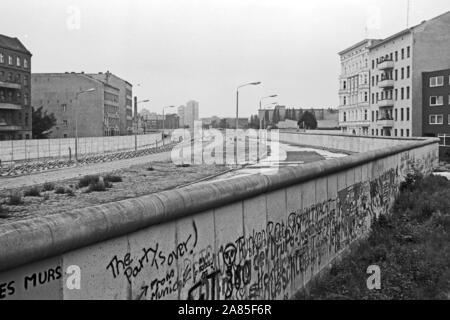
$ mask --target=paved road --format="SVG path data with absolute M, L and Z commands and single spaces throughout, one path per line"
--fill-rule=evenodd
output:
M 138 165 L 158 161 L 169 161 L 171 152 L 170 151 L 162 153 L 153 154 L 146 156 L 110 162 L 92 164 L 83 166 L 61 169 L 17 177 L 0 177 L 0 190 L 11 189 L 30 186 L 47 182 L 55 182 L 80 177 L 86 175 L 107 173 L 116 170 L 127 168 L 134 165 Z

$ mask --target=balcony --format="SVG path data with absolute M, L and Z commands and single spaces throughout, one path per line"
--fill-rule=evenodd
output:
M 349 89 L 340 89 L 338 93 L 341 95 L 344 94 L 348 94 L 349 93 Z
M 389 107 L 393 107 L 394 105 L 394 100 L 392 99 L 383 99 L 385 100 L 380 100 L 378 101 L 378 105 L 380 108 Z
M 8 82 L 0 81 L 0 87 L 4 88 L 15 89 L 19 89 L 20 91 L 21 87 L 21 84 L 10 82 Z
M 385 88 L 390 88 L 394 87 L 394 80 L 392 79 L 385 79 L 381 80 L 378 84 L 379 87 L 384 89 Z
M 393 69 L 394 67 L 394 61 L 390 60 L 386 60 L 378 64 L 378 69 L 381 70 Z
M 382 118 L 377 120 L 377 125 L 383 127 L 393 127 L 394 125 L 394 120 L 392 119 L 386 118 Z
M 9 110 L 21 110 L 22 108 L 22 106 L 18 104 L 16 104 L 0 102 L 0 109 Z
M 347 126 L 354 127 L 367 127 L 370 125 L 370 121 L 368 120 L 358 120 L 354 121 L 344 121 L 346 122 L 341 121 L 339 122 L 339 126 L 342 127 L 349 127 Z

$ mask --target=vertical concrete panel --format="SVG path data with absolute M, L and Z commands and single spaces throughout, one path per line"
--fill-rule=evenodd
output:
M 219 295 L 219 299 L 241 299 L 245 298 L 245 291 L 241 284 L 239 275 L 235 273 L 241 262 L 241 258 L 238 254 L 236 242 L 243 236 L 243 203 L 240 202 L 219 208 L 214 211 L 215 223 L 215 249 L 217 256 L 217 266 L 221 276 L 219 282 L 220 286 Z
M 177 280 L 178 260 L 183 259 L 188 255 L 195 241 L 194 230 L 192 230 L 192 236 L 176 239 L 176 224 L 172 222 L 151 227 L 129 235 L 129 241 L 130 249 L 129 253 L 132 260 L 132 275 L 131 280 L 132 286 L 131 299 L 159 300 L 174 299 L 178 299 L 178 292 L 176 284 Z
M 189 217 L 181 219 L 176 222 L 177 234 L 177 239 L 193 239 L 189 242 L 190 246 L 183 249 L 188 253 L 177 261 L 177 288 L 179 292 L 179 299 L 184 300 L 190 299 L 197 300 L 203 299 L 208 300 L 212 300 L 217 299 L 218 284 L 219 276 L 217 272 L 215 260 L 216 255 L 214 247 L 214 215 L 212 210 Z
M 345 171 L 341 172 L 340 171 L 337 175 L 338 187 L 338 192 L 346 188 L 347 187 L 347 183 L 346 178 L 347 180 L 347 175 Z
M 0 300 L 63 300 L 63 284 L 64 270 L 61 263 L 61 259 L 59 257 L 31 264 L 8 271 L 0 274 Z
M 306 216 L 310 216 L 314 213 L 316 201 L 316 181 L 314 180 L 306 183 L 302 185 L 302 206 L 303 212 L 302 216 L 306 219 Z M 302 265 L 302 267 L 304 269 L 303 278 L 303 282 L 302 286 L 304 286 L 311 280 L 312 274 L 312 266 L 309 261 L 301 261 L 306 264 Z M 308 253 L 308 255 L 312 253 L 312 248 L 310 242 L 304 246 L 306 247 L 298 248 L 301 250 Z M 309 226 L 305 225 L 302 227 L 302 236 L 304 231 L 303 227 L 306 228 Z
M 246 298 L 251 300 L 262 299 L 267 299 L 268 292 L 264 285 L 264 278 L 267 274 L 268 267 L 266 254 L 267 250 L 266 233 L 267 219 L 266 196 L 262 195 L 244 201 L 244 231 L 245 237 L 237 243 L 238 251 L 242 251 L 243 262 L 241 265 L 246 272 L 242 272 L 244 287 Z
M 354 173 L 355 177 L 354 175 L 355 183 L 363 182 L 362 181 L 362 167 L 364 166 L 359 166 L 354 168 Z
M 316 180 L 316 194 L 315 198 L 316 204 L 316 217 L 317 221 L 326 221 L 327 217 L 329 213 L 329 206 L 328 185 L 328 181 L 327 177 L 323 177 Z M 316 235 L 314 239 L 314 247 L 317 254 L 317 258 L 314 262 L 314 274 L 319 273 L 322 268 L 327 265 L 328 253 L 325 249 L 329 246 L 323 246 L 322 238 L 319 239 L 320 235 L 326 230 L 320 230 Z
M 79 266 L 81 273 L 81 290 L 71 289 L 64 285 L 64 300 L 78 300 L 80 299 L 93 300 L 101 299 L 104 300 L 122 300 L 130 298 L 130 294 L 131 284 L 124 275 L 125 269 L 117 260 L 123 258 L 128 251 L 128 242 L 127 237 L 121 237 L 67 253 L 63 255 L 63 262 L 64 270 L 66 270 L 71 266 Z M 72 271 L 71 275 L 66 274 L 65 279 L 67 282 L 67 277 L 73 277 L 76 271 Z
M 353 167 L 352 169 L 348 169 L 346 172 L 346 182 L 347 186 L 350 186 L 354 184 L 355 182 L 355 170 Z
M 289 252 L 286 252 L 287 248 L 285 248 L 286 241 L 287 213 L 287 203 L 286 190 L 284 189 L 271 192 L 266 195 L 267 199 L 267 235 L 269 248 L 268 257 L 268 273 L 274 282 L 270 284 L 271 290 L 269 298 L 278 300 L 289 297 L 286 295 L 290 293 L 289 284 L 284 277 L 285 272 L 287 272 L 288 264 L 288 256 Z M 275 285 L 279 282 L 280 286 Z

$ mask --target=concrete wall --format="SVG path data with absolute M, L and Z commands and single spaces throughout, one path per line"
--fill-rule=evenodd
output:
M 336 258 L 353 242 L 368 233 L 373 218 L 386 213 L 405 174 L 414 167 L 426 174 L 430 173 L 437 160 L 438 140 L 403 140 L 299 134 L 283 134 L 282 140 L 302 141 L 307 138 L 310 145 L 327 145 L 364 151 L 369 141 L 378 149 L 342 158 L 313 163 L 300 167 L 284 167 L 275 175 L 254 175 L 173 190 L 62 214 L 34 219 L 0 226 L 0 299 L 250 299 L 280 299 L 289 298 Z M 78 269 L 81 276 L 79 290 L 73 281 Z
M 66 139 L 25 140 L 20 140 L 0 141 L 0 158 L 1 162 L 17 161 L 47 158 L 60 158 L 69 156 L 69 147 L 74 157 L 75 147 L 75 138 L 68 138 Z M 132 150 L 135 146 L 135 138 L 132 134 L 131 136 L 92 137 L 86 138 L 79 138 L 79 154 L 84 155 L 96 153 L 100 153 L 111 152 L 121 150 Z M 138 135 L 138 147 L 149 146 L 157 141 L 161 141 L 162 138 L 160 133 L 153 133 L 155 134 Z

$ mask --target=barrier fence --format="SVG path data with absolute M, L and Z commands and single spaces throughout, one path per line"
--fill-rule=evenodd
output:
M 0 141 L 0 163 L 15 162 L 22 161 L 50 159 L 71 158 L 75 158 L 75 138 L 65 138 L 62 139 L 26 140 L 18 140 Z M 135 149 L 135 135 L 128 136 L 96 137 L 78 138 L 78 157 L 82 157 L 92 154 L 100 154 L 110 152 L 133 150 Z M 161 133 L 154 133 L 156 134 L 137 135 L 137 145 L 138 149 L 150 146 L 161 140 Z

